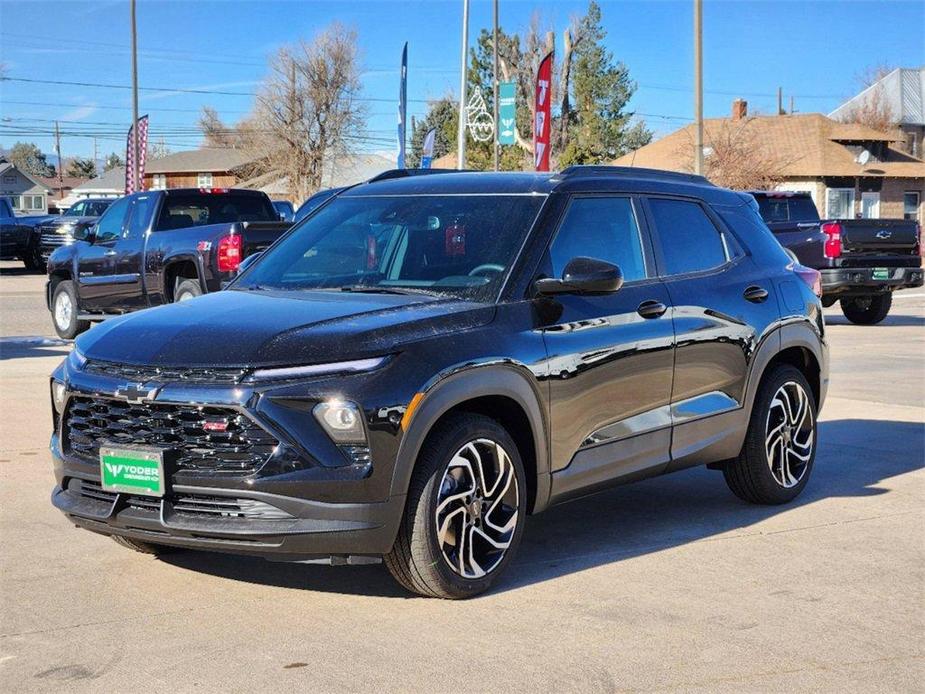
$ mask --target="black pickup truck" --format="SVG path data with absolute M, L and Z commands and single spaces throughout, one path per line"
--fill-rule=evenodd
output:
M 751 193 L 757 202 L 761 216 L 781 244 L 795 255 L 801 264 L 820 271 L 822 284 L 822 303 L 828 307 L 839 301 L 844 315 L 853 323 L 868 325 L 878 323 L 886 317 L 891 307 L 892 291 L 923 286 L 921 228 L 915 221 L 896 219 L 843 219 L 821 220 L 810 194 L 797 192 L 763 191 Z
M 222 284 L 233 277 L 244 258 L 266 248 L 290 226 L 287 222 L 281 222 L 267 195 L 258 191 L 227 189 L 174 189 L 140 192 L 121 198 L 110 206 L 95 225 L 76 230 L 73 243 L 54 250 L 48 261 L 47 303 L 57 335 L 69 339 L 89 328 L 90 322 L 155 305 L 186 300 L 221 288 Z
M 35 262 L 44 269 L 50 254 L 59 247 L 73 243 L 75 235 L 80 229 L 92 226 L 113 202 L 115 198 L 94 198 L 80 200 L 70 207 L 63 215 L 50 217 L 41 221 L 34 226 L 33 239 Z

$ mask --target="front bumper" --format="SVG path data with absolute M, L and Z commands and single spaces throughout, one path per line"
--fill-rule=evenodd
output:
M 78 470 L 61 454 L 56 435 L 52 440 L 51 449 L 58 481 L 51 495 L 51 502 L 79 527 L 106 535 L 120 535 L 147 542 L 184 548 L 260 556 L 276 561 L 294 561 L 362 556 L 380 556 L 391 551 L 404 505 L 404 497 L 393 496 L 384 502 L 356 503 L 331 503 L 219 486 L 173 485 L 166 496 L 159 498 L 101 491 L 98 476 L 86 469 Z
M 834 268 L 821 270 L 823 294 L 829 296 L 864 295 L 922 286 L 925 273 L 921 267 L 886 267 L 888 278 L 875 277 L 875 273 L 878 268 L 860 267 L 856 268 Z

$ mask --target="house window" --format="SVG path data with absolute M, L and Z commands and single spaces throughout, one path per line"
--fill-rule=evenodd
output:
M 213 180 L 212 173 L 199 173 L 197 179 L 197 186 L 200 188 L 211 188 L 213 184 Z
M 166 174 L 154 174 L 152 177 L 152 184 L 151 188 L 154 190 L 163 190 L 167 188 Z
M 833 219 L 854 219 L 854 189 L 850 188 L 828 188 L 826 198 L 826 218 Z
M 880 192 L 863 192 L 861 199 L 861 213 L 863 218 L 868 219 L 876 219 L 880 217 Z
M 918 213 L 921 195 L 919 191 L 908 191 L 903 193 L 903 217 L 905 220 L 916 221 L 918 218 Z
M 17 196 L 13 196 L 14 209 L 25 212 L 45 209 L 44 208 L 44 197 L 40 195 L 21 195 Z
M 8 175 L 3 177 L 3 183 L 8 184 L 15 184 L 17 180 L 16 176 L 12 175 Z

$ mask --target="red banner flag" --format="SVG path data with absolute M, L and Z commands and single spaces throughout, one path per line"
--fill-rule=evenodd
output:
M 138 169 L 139 181 L 134 181 L 134 156 L 133 137 L 134 125 L 130 128 L 127 139 L 127 145 L 125 179 L 125 194 L 129 194 L 142 191 L 144 188 L 143 184 L 146 161 L 146 155 L 148 135 L 148 115 L 139 118 L 137 123 L 139 140 L 138 145 L 139 164 Z
M 535 168 L 536 171 L 549 171 L 550 163 L 551 104 L 552 97 L 551 90 L 551 84 L 553 57 L 553 52 L 551 51 L 541 60 L 537 74 L 535 95 L 534 124 L 534 135 L 533 139 Z

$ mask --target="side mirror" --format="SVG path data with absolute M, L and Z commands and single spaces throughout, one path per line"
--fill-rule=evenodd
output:
M 616 292 L 620 289 L 623 283 L 623 275 L 618 267 L 605 261 L 587 257 L 576 257 L 569 261 L 563 271 L 561 279 L 547 278 L 537 280 L 534 285 L 537 294 L 545 296 L 560 294 L 604 294 Z
M 96 234 L 96 224 L 87 226 L 80 226 L 74 230 L 73 235 L 74 240 L 81 241 L 85 241 L 91 244 Z
M 241 274 L 257 260 L 262 254 L 262 252 L 257 252 L 248 256 L 242 260 L 238 267 L 237 274 Z

